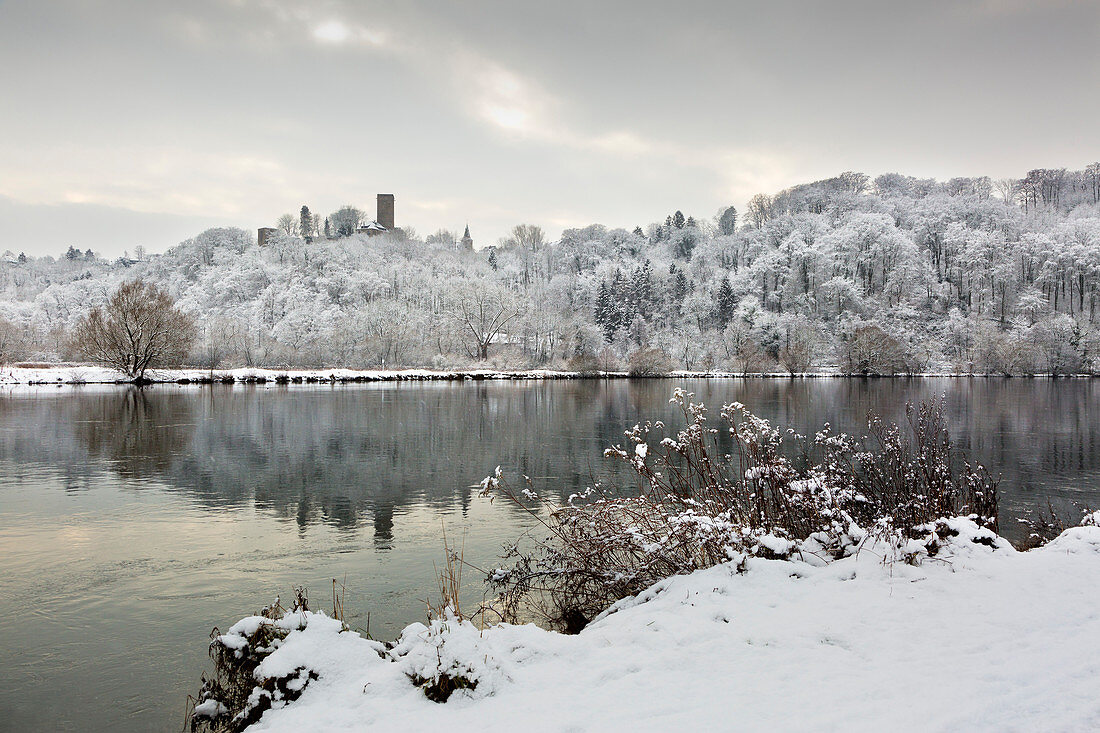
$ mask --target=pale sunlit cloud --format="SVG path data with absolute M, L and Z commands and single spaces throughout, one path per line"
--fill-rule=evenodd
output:
M 462 50 L 461 62 L 452 81 L 456 92 L 466 100 L 468 112 L 517 144 L 527 143 L 553 146 L 622 161 L 640 162 L 664 169 L 697 169 L 717 180 L 727 196 L 743 199 L 761 191 L 773 191 L 794 183 L 795 165 L 787 157 L 759 147 L 751 150 L 733 147 L 692 144 L 659 139 L 628 128 L 590 131 L 569 124 L 559 111 L 569 107 L 558 95 L 548 90 L 536 80 L 468 50 Z M 577 220 L 564 216 L 554 218 L 574 226 Z M 470 94 L 469 79 L 477 80 Z
M 513 135 L 545 138 L 550 133 L 540 126 L 553 105 L 553 100 L 533 83 L 491 61 L 467 53 L 454 79 L 459 94 L 469 91 L 469 81 L 474 80 L 472 92 L 467 98 L 467 104 L 475 115 L 496 128 Z
M 355 44 L 374 46 L 383 46 L 386 42 L 386 34 L 382 32 L 354 24 L 350 24 L 338 19 L 328 19 L 313 26 L 312 35 L 313 39 L 322 44 L 338 45 Z
M 352 34 L 345 24 L 338 20 L 328 20 L 314 27 L 313 32 L 313 37 L 319 41 L 327 43 L 340 44 L 346 42 Z

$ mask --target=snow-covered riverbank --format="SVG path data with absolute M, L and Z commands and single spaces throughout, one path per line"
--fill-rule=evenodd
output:
M 583 378 L 627 378 L 627 372 L 608 372 L 588 373 L 553 370 L 434 369 L 362 370 L 335 368 L 301 369 L 239 368 L 231 369 L 215 369 L 182 368 L 149 370 L 144 380 L 149 383 L 206 384 L 216 383 L 247 384 L 353 383 L 387 381 L 528 380 L 576 379 Z M 92 365 L 63 365 L 36 367 L 0 367 L 0 386 L 42 385 L 127 384 L 132 381 L 118 371 Z M 665 376 L 672 378 L 825 378 L 848 377 L 835 371 L 822 371 L 791 375 L 787 373 L 763 373 L 741 374 L 732 372 L 676 370 Z M 976 375 L 930 372 L 917 375 L 897 375 L 927 377 L 979 377 L 1004 375 Z
M 393 649 L 368 640 L 322 614 L 291 612 L 278 623 L 292 630 L 260 664 L 255 677 L 279 697 L 301 695 L 293 702 L 278 700 L 249 730 L 276 731 L 328 730 L 447 731 L 772 730 L 1095 730 L 1100 728 L 1100 602 L 1100 526 L 1075 527 L 1040 549 L 1023 553 L 966 519 L 949 520 L 958 532 L 931 558 L 912 542 L 903 550 L 919 563 L 883 562 L 883 548 L 866 547 L 854 556 L 826 564 L 809 555 L 798 561 L 747 558 L 659 582 L 640 596 L 619 603 L 574 637 L 531 626 L 500 625 L 483 630 L 452 618 L 407 627 Z M 442 673 L 467 682 L 473 689 L 457 689 L 446 703 L 431 702 L 413 680 L 435 679 Z M 251 616 L 220 637 L 227 648 L 248 652 L 248 635 L 269 620 Z
M 358 370 L 334 368 L 314 369 L 276 369 L 254 368 L 216 369 L 179 368 L 150 370 L 145 376 L 145 382 L 152 383 L 208 384 L 213 383 L 277 384 L 294 383 L 343 383 L 389 381 L 469 380 L 499 379 L 568 379 L 582 376 L 577 373 L 547 370 L 506 371 L 482 369 L 468 370 L 438 370 L 416 369 L 394 370 Z M 67 365 L 0 368 L 0 385 L 36 385 L 125 384 L 133 382 L 120 372 L 111 369 L 89 365 Z

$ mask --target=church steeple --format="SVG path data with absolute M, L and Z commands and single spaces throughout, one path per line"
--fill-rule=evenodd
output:
M 471 236 L 469 227 L 468 222 L 465 227 L 464 234 L 461 241 L 461 245 L 463 249 L 469 250 L 473 250 L 473 240 Z

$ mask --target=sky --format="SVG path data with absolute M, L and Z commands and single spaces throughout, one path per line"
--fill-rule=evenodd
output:
M 552 238 L 564 228 L 596 223 L 629 228 L 661 220 L 675 209 L 706 220 L 731 203 L 741 209 L 751 196 L 850 170 L 944 178 L 961 175 L 1020 176 L 1035 167 L 1081 168 L 1099 158 L 1100 0 L 924 0 L 823 0 L 632 2 L 486 0 L 371 2 L 259 0 L 0 0 L 0 250 L 57 255 L 72 245 L 114 256 L 139 245 L 158 252 L 210 226 L 264 227 L 305 204 L 324 215 L 348 203 L 374 214 L 376 193 L 395 193 L 397 222 L 424 236 L 443 227 L 460 232 L 468 221 L 478 248 L 495 242 L 519 222 L 541 225 Z

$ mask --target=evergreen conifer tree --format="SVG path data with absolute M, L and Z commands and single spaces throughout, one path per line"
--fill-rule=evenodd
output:
M 302 205 L 300 212 L 300 232 L 307 243 L 312 241 L 313 222 L 311 213 L 307 205 Z
M 652 316 L 655 305 L 650 261 L 647 258 L 641 266 L 635 269 L 631 285 L 634 314 L 648 319 Z
M 678 269 L 673 277 L 672 290 L 672 297 L 675 304 L 679 305 L 690 291 L 691 287 L 682 269 Z
M 736 301 L 734 293 L 729 281 L 728 277 L 722 277 L 715 299 L 715 317 L 720 327 L 724 328 L 733 318 L 736 306 Z
M 622 297 L 623 280 L 620 272 L 616 271 L 614 278 L 610 281 L 601 281 L 598 291 L 596 306 L 596 320 L 603 332 L 604 338 L 607 343 L 612 343 L 617 333 L 623 324 L 624 312 Z

